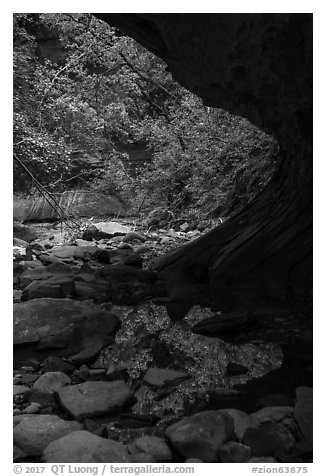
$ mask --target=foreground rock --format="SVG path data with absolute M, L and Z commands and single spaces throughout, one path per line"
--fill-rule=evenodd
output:
M 201 459 L 205 462 L 217 462 L 219 458 L 219 450 L 221 446 L 231 439 L 234 433 L 234 426 L 232 418 L 228 415 L 220 411 L 207 411 L 192 415 L 168 427 L 166 431 L 166 435 L 175 451 L 185 458 L 197 458 Z
M 40 392 L 53 394 L 61 388 L 71 384 L 71 380 L 65 373 L 59 372 L 47 372 L 38 378 L 33 385 L 33 389 Z
M 132 394 L 128 386 L 122 381 L 107 382 L 101 381 L 92 381 L 59 389 L 57 393 L 60 403 L 64 409 L 68 411 L 76 419 L 90 418 L 100 414 L 110 413 L 123 407 L 130 398 Z
M 81 429 L 81 424 L 73 421 L 66 421 L 54 415 L 28 415 L 28 418 L 23 418 L 22 421 L 15 426 L 13 431 L 14 443 L 26 453 L 32 456 L 37 456 L 42 454 L 42 452 L 47 446 L 51 442 L 66 435 L 72 431 L 75 431 Z
M 127 447 L 132 455 L 133 454 L 144 453 L 148 455 L 152 455 L 157 462 L 167 462 L 172 460 L 173 456 L 171 451 L 165 440 L 161 438 L 153 436 L 144 436 L 137 439 Z
M 124 445 L 115 441 L 102 438 L 87 431 L 75 431 L 49 444 L 45 449 L 43 453 L 42 460 L 47 463 L 126 463 L 130 461 L 127 451 Z
M 251 428 L 247 430 L 244 436 L 244 443 L 251 448 L 252 455 L 260 457 L 270 456 L 273 457 L 280 451 L 288 451 L 295 446 L 295 440 L 293 435 L 289 429 L 286 426 L 279 423 L 267 423 L 261 425 L 257 428 Z
M 234 433 L 236 437 L 240 442 L 243 441 L 244 435 L 248 428 L 256 428 L 260 425 L 259 421 L 252 416 L 240 410 L 236 409 L 223 409 L 222 412 L 227 414 L 232 418 L 234 426 Z
M 250 457 L 251 451 L 250 447 L 234 441 L 230 441 L 221 447 L 219 451 L 220 459 L 221 463 L 243 463 L 247 461 Z
M 40 298 L 22 303 L 14 303 L 14 355 L 18 359 L 21 346 L 29 345 L 29 355 L 39 360 L 50 354 L 53 355 L 67 357 L 79 364 L 86 362 L 92 357 L 96 357 L 103 347 L 111 343 L 114 335 L 120 324 L 119 318 L 113 313 L 92 308 L 87 304 L 67 299 Z
M 292 417 L 294 412 L 294 408 L 287 406 L 282 406 L 278 407 L 266 407 L 250 415 L 261 423 L 268 423 L 279 422 L 285 419 L 285 418 Z

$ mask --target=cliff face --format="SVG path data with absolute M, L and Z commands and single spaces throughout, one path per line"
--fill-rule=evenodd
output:
M 194 287 L 201 285 L 193 271 L 199 266 L 207 266 L 209 277 L 208 287 L 212 296 L 225 298 L 236 306 L 253 307 L 264 300 L 295 304 L 300 296 L 310 296 L 312 272 L 312 14 L 95 14 L 98 18 L 118 27 L 164 60 L 177 82 L 203 98 L 206 105 L 223 108 L 234 114 L 242 115 L 258 126 L 272 133 L 280 144 L 279 166 L 271 182 L 242 212 L 202 238 L 160 259 L 156 266 L 168 275 L 171 288 L 170 297 L 174 302 L 195 299 Z

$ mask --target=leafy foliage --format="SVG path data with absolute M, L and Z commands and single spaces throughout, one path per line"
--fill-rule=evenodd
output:
M 275 141 L 242 118 L 233 116 L 222 110 L 205 107 L 199 99 L 174 82 L 164 63 L 132 40 L 88 14 L 14 14 L 14 153 L 43 185 L 61 190 L 83 185 L 120 196 L 131 208 L 131 213 L 149 210 L 159 205 L 167 208 L 179 216 L 229 213 L 248 201 L 261 189 L 271 176 L 277 151 Z M 16 191 L 29 191 L 32 187 L 31 178 L 14 162 L 14 185 Z

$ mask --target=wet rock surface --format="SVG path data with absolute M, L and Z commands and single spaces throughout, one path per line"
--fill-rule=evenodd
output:
M 14 461 L 77 462 L 255 462 L 311 461 L 312 456 L 311 433 L 311 388 L 298 388 L 296 395 L 283 392 L 279 379 L 282 356 L 275 331 L 269 344 L 260 338 L 261 328 L 245 313 L 236 314 L 231 319 L 209 307 L 190 307 L 185 320 L 171 324 L 166 308 L 167 292 L 164 277 L 148 270 L 148 264 L 157 254 L 197 238 L 201 233 L 188 223 L 176 230 L 162 228 L 156 231 L 110 228 L 101 225 L 93 236 L 90 229 L 87 239 L 75 238 L 65 242 L 33 237 L 28 247 L 21 246 L 15 255 L 14 268 L 14 372 L 13 379 L 15 440 Z M 291 331 L 287 318 L 275 311 L 272 318 L 270 313 L 261 319 L 273 330 L 272 322 L 282 319 L 282 336 Z M 260 381 L 260 390 L 250 384 Z

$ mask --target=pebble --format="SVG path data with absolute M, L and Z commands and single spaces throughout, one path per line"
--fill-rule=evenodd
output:
M 84 365 L 81 365 L 78 371 L 78 375 L 81 380 L 86 381 L 90 378 L 91 373 L 89 367 L 88 369 L 87 365 L 83 364 Z

